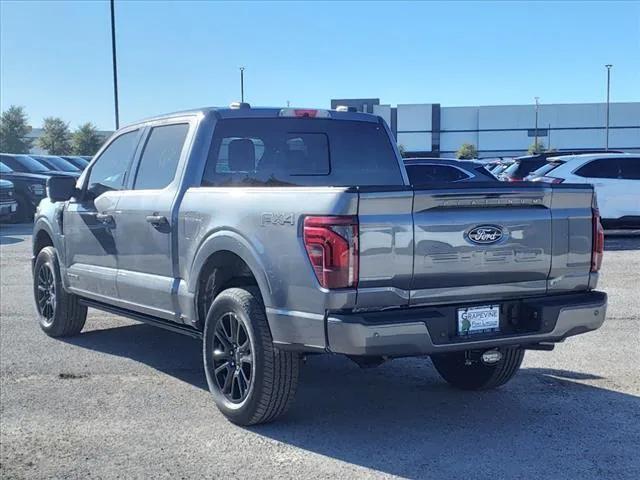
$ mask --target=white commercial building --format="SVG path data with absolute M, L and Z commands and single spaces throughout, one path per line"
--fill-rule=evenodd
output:
M 410 154 L 449 157 L 453 156 L 463 143 L 473 144 L 478 150 L 478 157 L 514 156 L 524 154 L 537 138 L 547 148 L 563 151 L 603 149 L 606 145 L 606 103 L 570 104 L 540 104 L 537 110 L 537 128 L 536 128 L 536 105 L 444 107 L 439 104 L 400 104 L 395 107 L 380 104 L 379 99 L 332 99 L 332 109 L 339 105 L 355 106 L 359 111 L 377 114 L 384 118 L 390 126 L 399 144 Z M 640 102 L 610 103 L 609 149 L 640 152 Z

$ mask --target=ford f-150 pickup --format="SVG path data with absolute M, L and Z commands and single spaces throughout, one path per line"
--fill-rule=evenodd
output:
M 35 219 L 33 241 L 33 288 L 41 330 L 54 337 L 78 334 L 85 324 L 87 307 L 101 309 L 202 339 L 204 366 L 208 384 L 219 410 L 236 424 L 247 425 L 271 421 L 286 411 L 295 395 L 300 357 L 313 353 L 344 354 L 362 366 L 373 366 L 397 357 L 430 356 L 437 371 L 449 384 L 466 390 L 498 387 L 514 377 L 527 349 L 550 350 L 565 338 L 600 328 L 605 318 L 607 295 L 595 290 L 603 252 L 603 233 L 592 186 L 585 185 L 478 182 L 411 185 L 389 128 L 381 118 L 340 108 L 336 110 L 260 108 L 238 103 L 230 108 L 208 108 L 156 117 L 122 128 L 104 145 L 78 180 L 66 176 L 48 179 L 48 197 L 40 203 Z

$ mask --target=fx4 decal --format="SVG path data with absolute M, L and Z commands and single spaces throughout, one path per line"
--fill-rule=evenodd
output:
M 271 225 L 278 226 L 283 226 L 287 225 L 294 226 L 295 222 L 295 218 L 294 213 L 282 213 L 266 212 L 261 214 L 261 223 L 262 227 Z

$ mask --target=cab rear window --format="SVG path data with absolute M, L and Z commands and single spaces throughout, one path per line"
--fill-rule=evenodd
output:
M 385 129 L 379 123 L 341 120 L 294 118 L 263 118 L 259 119 L 224 119 L 217 123 L 202 182 L 202 186 L 310 186 L 401 185 L 403 181 L 396 156 Z

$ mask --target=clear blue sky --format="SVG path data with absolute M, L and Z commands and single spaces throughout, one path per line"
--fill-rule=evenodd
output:
M 282 106 L 290 99 L 292 105 L 328 107 L 331 98 L 374 97 L 391 104 L 440 102 L 444 106 L 530 103 L 538 95 L 543 103 L 599 102 L 605 100 L 605 63 L 613 63 L 612 101 L 640 101 L 640 2 L 554 2 L 392 3 L 372 2 L 340 3 L 256 3 L 116 1 L 121 124 L 151 115 L 204 105 L 225 105 L 239 98 L 238 66 L 246 65 L 246 99 L 254 105 Z M 12 104 L 24 105 L 34 126 L 40 126 L 43 116 L 60 116 L 73 126 L 89 120 L 106 130 L 114 125 L 110 47 L 109 5 L 107 1 L 76 1 L 18 2 L 2 0 L 0 4 L 1 106 L 3 110 Z

